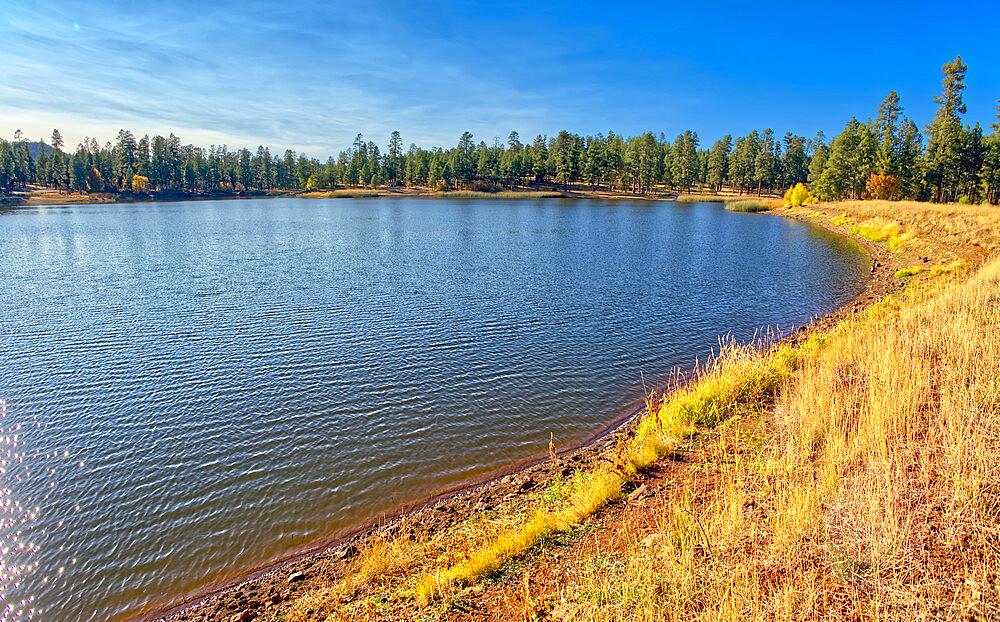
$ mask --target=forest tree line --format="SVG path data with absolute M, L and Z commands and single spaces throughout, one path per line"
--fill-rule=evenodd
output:
M 554 138 L 540 135 L 523 144 L 517 131 L 489 145 L 464 131 L 455 147 L 424 149 L 412 144 L 405 151 L 399 131 L 392 132 L 385 150 L 359 133 L 349 148 L 324 162 L 288 150 L 274 155 L 266 148 L 230 150 L 224 145 L 206 148 L 183 144 L 176 135 L 137 138 L 125 129 L 103 146 L 89 137 L 68 153 L 57 129 L 48 142 L 29 143 L 19 130 L 11 143 L 0 139 L 0 190 L 10 191 L 33 183 L 61 191 L 148 194 L 155 192 L 219 193 L 278 190 L 290 191 L 335 189 L 339 187 L 426 186 L 435 189 L 511 189 L 540 184 L 585 184 L 592 189 L 645 193 L 656 190 L 730 190 L 736 193 L 779 193 L 800 182 L 823 200 L 874 198 L 1000 203 L 1000 103 L 989 134 L 978 125 L 962 124 L 966 109 L 962 97 L 967 67 L 959 56 L 943 66 L 943 87 L 935 117 L 922 131 L 905 114 L 897 93 L 889 92 L 873 117 L 864 122 L 852 117 L 842 132 L 828 141 L 821 131 L 809 139 L 789 132 L 779 138 L 770 128 L 738 137 L 724 136 L 709 148 L 700 144 L 697 132 L 688 130 L 669 140 L 661 133 L 627 137 L 613 133 L 584 136 L 561 130 Z

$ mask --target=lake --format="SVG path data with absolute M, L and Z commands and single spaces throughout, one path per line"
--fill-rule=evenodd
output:
M 630 201 L 377 199 L 333 200 L 276 199 L 37 208 L 0 213 L 0 540 L 0 590 L 6 619 L 99 620 L 129 617 L 297 551 L 412 502 L 523 460 L 546 456 L 550 432 L 559 447 L 579 442 L 598 431 L 651 386 L 709 356 L 722 334 L 746 341 L 763 327 L 791 329 L 850 300 L 864 285 L 870 260 L 857 244 L 810 225 L 768 215 L 727 212 L 720 204 Z

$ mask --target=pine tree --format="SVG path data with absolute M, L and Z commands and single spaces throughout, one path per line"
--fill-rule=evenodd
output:
M 731 160 L 731 180 L 735 190 L 739 190 L 740 194 L 750 191 L 756 180 L 756 162 L 757 156 L 760 151 L 760 137 L 757 131 L 752 131 L 748 136 L 737 138 Z
M 992 132 L 983 142 L 984 149 L 982 175 L 986 201 L 994 205 L 1000 203 L 1000 100 L 998 100 L 996 121 L 991 126 Z
M 727 135 L 722 139 L 716 141 L 712 148 L 709 156 L 707 180 L 716 193 L 721 191 L 722 185 L 729 179 L 729 161 L 732 148 L 732 139 L 731 135 Z
M 117 137 L 117 143 L 113 151 L 113 178 L 120 189 L 129 190 L 132 185 L 132 177 L 137 173 L 136 166 L 138 147 L 134 136 L 131 132 L 121 129 Z
M 944 75 L 942 96 L 935 97 L 935 102 L 940 105 L 935 117 L 927 129 L 928 138 L 927 153 L 927 180 L 935 189 L 935 201 L 939 202 L 943 199 L 954 200 L 957 194 L 960 175 L 961 153 L 963 139 L 962 134 L 961 115 L 967 111 L 962 98 L 962 92 L 965 88 L 964 81 L 967 67 L 959 56 L 942 66 L 942 71 Z
M 691 186 L 697 182 L 700 174 L 700 162 L 698 156 L 699 137 L 696 132 L 690 130 L 686 130 L 683 135 L 683 148 L 680 154 L 682 175 L 681 184 L 690 189 Z
M 781 187 L 792 187 L 799 183 L 804 183 L 808 181 L 809 173 L 809 158 L 806 152 L 807 148 L 807 142 L 805 138 L 788 132 L 783 139 L 784 152 L 782 156 L 782 178 Z
M 399 130 L 394 130 L 390 136 L 388 157 L 386 161 L 386 174 L 387 178 L 393 185 L 397 184 L 402 173 L 402 142 Z
M 12 187 L 13 179 L 13 157 L 10 145 L 7 141 L 0 139 L 0 190 L 8 191 Z
M 775 144 L 773 132 L 769 127 L 761 134 L 760 141 L 760 148 L 755 156 L 754 167 L 754 180 L 757 186 L 757 194 L 760 196 L 764 187 L 772 189 L 776 171 L 776 159 L 774 156 L 774 150 Z
M 861 140 L 860 123 L 853 117 L 846 125 L 844 130 L 833 139 L 829 146 L 829 151 L 820 176 L 815 182 L 814 192 L 825 200 L 837 200 L 850 196 L 855 196 L 858 173 L 857 159 L 858 149 Z
M 981 176 L 986 154 L 982 129 L 978 123 L 971 127 L 965 127 L 961 135 L 958 185 L 959 201 L 978 203 L 979 199 Z
M 875 127 L 877 132 L 879 141 L 876 158 L 876 168 L 880 174 L 898 177 L 901 172 L 899 158 L 900 145 L 899 126 L 903 109 L 900 103 L 898 95 L 895 91 L 891 91 L 879 106 Z

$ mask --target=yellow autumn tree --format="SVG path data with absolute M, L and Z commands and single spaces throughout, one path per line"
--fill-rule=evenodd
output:
M 103 178 L 99 171 L 93 166 L 88 173 L 86 179 L 87 188 L 88 192 L 102 192 L 104 189 L 104 183 Z
M 898 187 L 898 181 L 895 176 L 887 174 L 878 174 L 872 173 L 866 183 L 866 189 L 869 198 L 886 200 L 895 198 Z
M 310 176 L 307 181 L 306 188 L 307 191 L 313 191 L 318 190 L 318 184 L 314 176 Z
M 151 187 L 148 177 L 141 175 L 134 175 L 132 179 L 132 192 L 136 194 L 149 194 Z
M 783 203 L 785 207 L 796 207 L 810 204 L 819 201 L 816 197 L 812 196 L 808 189 L 804 184 L 800 182 L 786 191 Z

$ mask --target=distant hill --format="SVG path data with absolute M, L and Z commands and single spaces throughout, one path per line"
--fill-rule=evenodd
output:
M 28 142 L 28 146 L 32 159 L 38 160 L 39 154 L 41 144 L 39 141 Z M 51 150 L 51 146 L 47 144 L 45 146 L 45 153 L 48 154 Z

